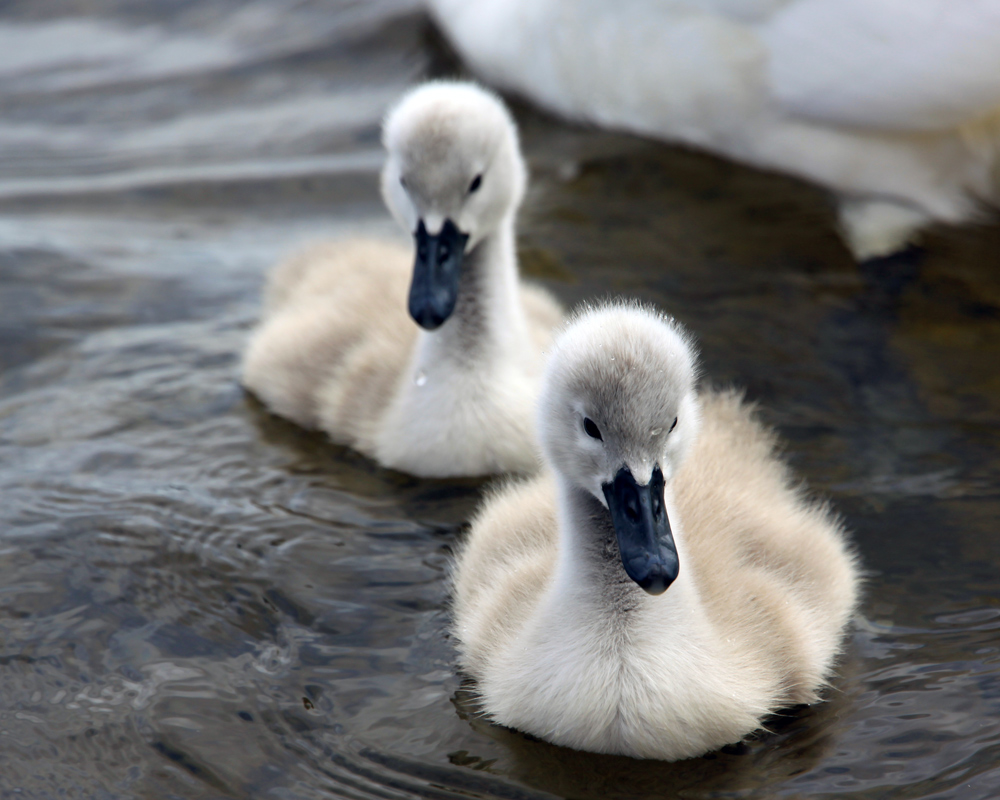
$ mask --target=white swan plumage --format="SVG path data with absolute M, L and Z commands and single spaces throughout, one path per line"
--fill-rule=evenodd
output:
M 702 148 L 755 166 L 785 172 L 826 186 L 838 195 L 842 233 L 858 259 L 888 254 L 915 240 L 921 228 L 933 222 L 960 223 L 981 215 L 982 207 L 1000 205 L 1000 3 L 989 0 L 673 0 L 428 0 L 432 15 L 463 58 L 485 79 L 568 117 Z
M 242 382 L 274 412 L 301 425 L 326 431 L 334 441 L 353 447 L 384 465 L 423 477 L 440 477 L 534 470 L 537 462 L 533 417 L 543 353 L 562 318 L 561 308 L 545 291 L 519 282 L 514 243 L 514 217 L 525 187 L 526 173 L 513 120 L 499 99 L 471 83 L 438 81 L 412 89 L 387 115 L 382 137 L 388 154 L 382 174 L 382 194 L 392 214 L 415 239 L 416 255 L 392 243 L 359 239 L 319 244 L 280 264 L 269 277 L 262 320 L 252 335 L 243 362 Z
M 461 667 L 474 678 L 483 711 L 496 722 L 575 749 L 668 760 L 695 756 L 737 741 L 760 726 L 767 714 L 797 704 L 814 702 L 826 684 L 857 601 L 858 567 L 840 524 L 825 505 L 809 499 L 774 452 L 775 439 L 735 392 L 697 392 L 695 356 L 691 338 L 674 322 L 646 308 L 619 304 L 584 310 L 556 340 L 543 380 L 537 423 L 547 469 L 532 479 L 509 483 L 484 503 L 456 557 L 453 573 L 453 626 Z

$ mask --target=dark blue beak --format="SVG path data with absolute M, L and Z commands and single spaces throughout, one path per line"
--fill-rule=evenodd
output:
M 618 471 L 613 482 L 602 486 L 607 501 L 616 535 L 623 565 L 630 578 L 651 595 L 661 595 L 677 577 L 679 570 L 678 557 L 664 503 L 664 480 L 660 468 L 656 465 L 648 485 L 639 487 L 627 466 Z
M 420 326 L 428 330 L 434 330 L 444 323 L 454 311 L 458 295 L 460 270 L 468 235 L 461 233 L 451 220 L 446 220 L 437 236 L 429 235 L 421 219 L 415 234 L 417 252 L 408 304 L 409 313 Z

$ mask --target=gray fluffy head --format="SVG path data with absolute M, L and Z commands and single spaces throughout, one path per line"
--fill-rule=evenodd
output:
M 424 84 L 406 94 L 387 115 L 382 136 L 388 157 L 381 177 L 384 201 L 400 223 L 412 233 L 422 219 L 430 234 L 435 234 L 447 218 L 470 237 L 469 249 L 493 230 L 519 205 L 526 182 L 526 170 L 520 154 L 516 126 L 499 97 L 470 82 L 437 81 Z
M 695 438 L 701 423 L 695 388 L 698 374 L 695 347 L 689 334 L 672 319 L 648 308 L 632 304 L 615 303 L 586 309 L 571 320 L 557 340 L 549 359 L 539 403 L 538 429 L 544 454 L 556 471 L 604 502 L 601 485 L 611 481 L 622 466 L 627 466 L 640 484 L 648 483 L 654 466 L 659 464 L 668 482 Z M 602 438 L 588 434 L 585 420 L 590 419 Z

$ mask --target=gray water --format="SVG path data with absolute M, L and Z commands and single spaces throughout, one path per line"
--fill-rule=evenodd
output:
M 572 128 L 515 103 L 534 180 L 521 217 L 522 267 L 567 303 L 620 292 L 660 304 L 697 332 L 711 380 L 743 386 L 785 437 L 789 460 L 844 515 L 868 571 L 867 596 L 827 702 L 774 719 L 766 732 L 721 753 L 672 765 L 573 753 L 477 719 L 448 640 L 446 566 L 484 484 L 411 480 L 268 415 L 237 383 L 239 353 L 256 318 L 263 275 L 274 261 L 306 240 L 359 232 L 398 237 L 377 196 L 378 124 L 386 105 L 408 85 L 456 65 L 413 4 L 375 0 L 157 0 L 12 0 L 0 11 L 0 797 L 528 798 L 749 797 L 985 798 L 1000 795 L 1000 538 L 997 534 L 1000 451 L 1000 226 L 935 232 L 922 250 L 863 267 L 854 266 L 833 232 L 833 214 L 824 193 L 792 181 L 634 138 Z

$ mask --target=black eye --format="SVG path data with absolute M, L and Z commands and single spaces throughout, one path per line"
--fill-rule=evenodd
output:
M 470 185 L 469 190 L 468 190 L 470 194 L 476 192 L 480 187 L 482 183 L 482 174 L 476 175 Z
M 678 421 L 678 417 L 675 417 L 671 426 L 668 432 L 668 433 L 673 431 L 676 426 Z
M 400 176 L 399 180 L 400 184 L 404 189 L 407 188 L 405 177 L 401 176 Z
M 585 431 L 589 436 L 598 440 L 602 440 L 603 438 L 599 429 L 595 423 L 589 418 L 584 418 L 584 423 L 583 423 Z

